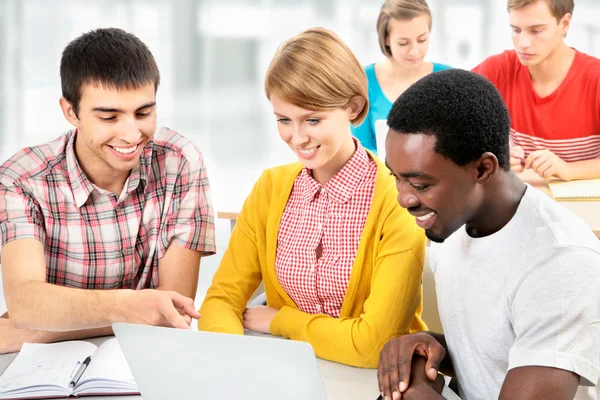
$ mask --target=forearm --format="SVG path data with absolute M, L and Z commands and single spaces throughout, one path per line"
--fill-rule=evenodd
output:
M 411 383 L 406 391 L 402 394 L 402 399 L 407 400 L 443 400 L 444 398 L 441 394 L 445 384 L 443 377 L 439 374 L 433 383 L 425 374 L 426 363 L 426 359 L 417 355 L 413 357 L 411 371 Z
M 120 299 L 120 295 L 128 290 L 88 290 L 68 288 L 43 282 L 30 282 L 23 285 L 13 292 L 12 296 L 7 296 L 7 306 L 9 310 L 11 322 L 16 328 L 49 331 L 66 331 L 107 327 L 113 322 L 121 320 L 121 308 L 127 305 Z
M 62 341 L 84 339 L 103 336 L 113 335 L 112 327 L 108 326 L 107 327 L 88 329 L 58 332 L 24 329 L 18 330 L 23 343 L 50 343 Z
M 207 294 L 207 298 L 203 303 L 200 310 L 201 317 L 198 321 L 198 329 L 201 331 L 206 331 L 222 333 L 237 334 L 244 334 L 244 329 L 242 315 L 242 311 L 226 299 L 213 296 L 209 297 Z
M 425 332 L 435 338 L 444 348 L 446 352 L 445 356 L 441 363 L 439 372 L 443 373 L 443 374 L 448 376 L 455 377 L 456 375 L 453 366 L 451 358 L 446 341 L 445 336 L 442 334 L 434 332 Z
M 392 323 L 381 325 L 368 316 L 361 318 L 336 318 L 321 314 L 310 314 L 291 307 L 283 307 L 274 318 L 270 326 L 270 333 L 277 336 L 281 336 L 294 340 L 305 341 L 311 344 L 317 356 L 324 359 L 360 368 L 376 368 L 378 364 L 380 351 L 389 338 L 402 334 L 396 329 Z M 408 333 L 408 329 L 403 333 Z
M 584 179 L 591 179 L 600 178 L 600 159 L 592 159 L 594 160 L 589 160 L 573 162 L 568 164 L 569 171 L 568 176 L 569 180 Z

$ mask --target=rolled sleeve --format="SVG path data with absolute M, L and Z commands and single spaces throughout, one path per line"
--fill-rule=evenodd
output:
M 600 378 L 600 274 L 598 268 L 598 254 L 587 248 L 570 248 L 551 255 L 547 267 L 534 269 L 522 282 L 512 304 L 514 329 L 516 336 L 515 341 L 509 352 L 509 369 L 525 366 L 543 366 L 557 368 L 573 372 L 580 376 L 580 386 L 595 386 Z
M 163 256 L 171 243 L 192 250 L 200 252 L 203 257 L 216 253 L 215 242 L 213 207 L 210 196 L 210 189 L 208 175 L 202 159 L 199 159 L 199 166 L 195 171 L 179 174 L 173 192 L 173 196 L 167 217 L 160 234 L 159 258 Z
M 32 196 L 26 191 L 18 186 L 14 186 L 8 187 L 0 183 L 0 248 L 14 240 L 25 238 L 32 238 L 44 243 L 46 236 L 42 214 L 38 204 Z

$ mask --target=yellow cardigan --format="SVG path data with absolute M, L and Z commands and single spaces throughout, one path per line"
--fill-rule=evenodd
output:
M 279 310 L 270 326 L 271 334 L 310 343 L 318 357 L 358 367 L 375 368 L 383 345 L 393 337 L 427 329 L 421 318 L 422 304 L 422 276 L 425 253 L 425 233 L 417 227 L 413 217 L 397 204 L 395 181 L 383 163 L 374 157 L 378 168 L 371 209 L 368 214 L 339 318 L 321 314 L 314 315 L 300 311 L 279 283 L 274 272 L 279 224 L 296 178 L 303 166 L 297 163 L 266 170 L 254 186 L 239 215 L 228 246 L 201 308 L 198 326 L 200 330 L 228 333 L 243 334 L 242 314 L 249 299 L 262 280 L 264 284 L 268 305 Z

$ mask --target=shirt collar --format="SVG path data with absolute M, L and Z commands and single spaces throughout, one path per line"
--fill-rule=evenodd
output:
M 306 202 L 311 202 L 314 198 L 319 190 L 324 188 L 332 200 L 338 203 L 343 204 L 347 203 L 352 197 L 369 168 L 370 162 L 369 156 L 358 140 L 353 138 L 356 146 L 356 150 L 352 156 L 340 171 L 326 184 L 322 185 L 313 178 L 310 170 L 304 168 L 301 173 L 303 177 L 303 193 Z
M 66 147 L 67 172 L 77 208 L 81 208 L 86 203 L 89 197 L 94 190 L 102 190 L 97 187 L 87 178 L 78 161 L 75 152 L 75 142 L 77 130 L 73 130 Z M 133 168 L 127 181 L 127 194 L 133 191 L 142 183 L 147 184 L 148 168 L 151 164 L 151 160 L 153 151 L 153 143 L 151 140 L 144 148 L 140 157 L 140 162 Z

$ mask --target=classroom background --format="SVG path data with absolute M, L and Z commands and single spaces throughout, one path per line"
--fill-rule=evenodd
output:
M 333 30 L 341 36 L 365 65 L 381 59 L 375 26 L 382 0 L 0 0 L 0 163 L 22 148 L 54 139 L 71 127 L 64 119 L 58 103 L 61 93 L 59 71 L 61 52 L 70 40 L 91 29 L 103 27 L 119 27 L 135 34 L 150 47 L 160 68 L 161 82 L 158 93 L 158 124 L 168 126 L 193 140 L 204 154 L 209 174 L 215 211 L 237 211 L 263 169 L 295 160 L 295 156 L 279 138 L 270 105 L 264 95 L 263 84 L 264 73 L 276 49 L 283 41 L 309 27 L 322 26 Z M 433 16 L 433 30 L 427 59 L 466 69 L 472 68 L 487 56 L 512 47 L 505 0 L 428 0 Z M 577 0 L 572 25 L 567 38 L 568 45 L 600 58 L 600 0 Z M 217 255 L 202 260 L 196 305 L 200 305 L 228 242 L 230 229 L 228 221 L 216 219 Z M 6 310 L 0 287 L 0 315 Z

